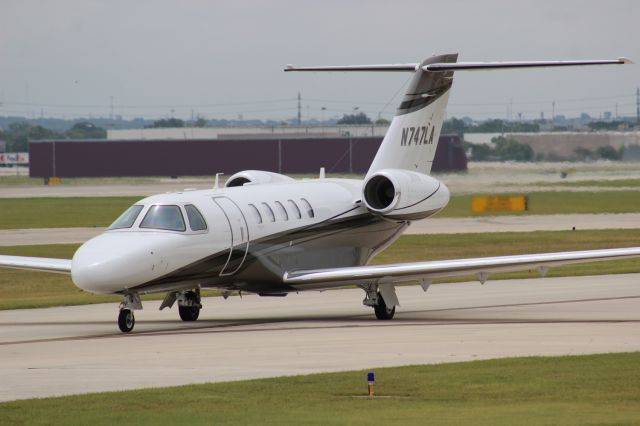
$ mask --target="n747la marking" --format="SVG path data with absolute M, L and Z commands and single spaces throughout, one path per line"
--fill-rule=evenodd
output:
M 409 146 L 412 144 L 418 145 L 429 144 L 433 144 L 435 130 L 435 126 L 423 126 L 415 127 L 406 127 L 402 129 L 401 140 L 401 146 Z

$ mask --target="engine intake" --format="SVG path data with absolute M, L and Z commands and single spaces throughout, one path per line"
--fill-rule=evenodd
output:
M 444 184 L 436 179 L 424 174 L 407 170 L 385 169 L 377 172 L 366 180 L 363 189 L 363 200 L 367 208 L 373 213 L 394 219 L 403 220 L 413 220 L 425 218 L 434 214 L 446 206 L 449 200 L 449 190 Z

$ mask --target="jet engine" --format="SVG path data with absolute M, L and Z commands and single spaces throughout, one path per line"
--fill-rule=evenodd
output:
M 284 175 L 276 173 L 256 170 L 245 170 L 237 173 L 231 176 L 226 182 L 225 187 L 233 187 L 242 186 L 246 184 L 258 184 L 281 183 L 294 181 L 294 179 Z
M 443 183 L 432 177 L 424 174 L 407 170 L 393 169 L 383 169 L 368 177 L 363 186 L 363 200 L 366 206 L 372 213 L 392 219 L 403 220 L 414 220 L 426 218 L 434 214 L 446 206 L 449 200 L 449 190 Z

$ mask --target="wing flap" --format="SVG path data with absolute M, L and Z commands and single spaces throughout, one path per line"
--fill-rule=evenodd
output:
M 70 274 L 72 261 L 69 259 L 47 258 L 0 255 L 0 267 L 48 272 Z
M 518 255 L 420 262 L 352 267 L 329 269 L 293 271 L 284 273 L 283 282 L 299 289 L 327 288 L 350 285 L 382 282 L 386 283 L 395 282 L 417 281 L 456 276 L 461 276 L 478 273 L 486 277 L 487 273 L 514 271 L 538 268 L 544 269 L 548 267 L 574 263 L 609 260 L 636 257 L 640 257 L 640 247 L 623 248 Z

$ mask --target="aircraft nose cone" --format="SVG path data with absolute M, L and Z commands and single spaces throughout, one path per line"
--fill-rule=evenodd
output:
M 110 294 L 121 291 L 126 288 L 132 288 L 156 277 L 163 272 L 161 266 L 166 266 L 166 262 L 159 253 L 159 240 L 150 235 L 141 236 L 134 233 L 115 232 L 111 233 L 107 232 L 87 242 L 80 247 L 75 254 L 72 261 L 71 275 L 73 283 L 79 288 L 90 292 L 102 294 Z

